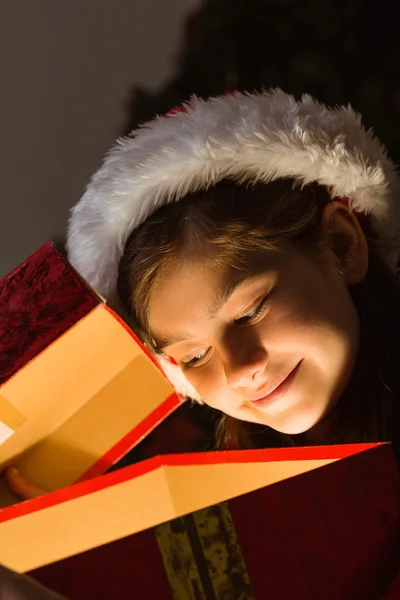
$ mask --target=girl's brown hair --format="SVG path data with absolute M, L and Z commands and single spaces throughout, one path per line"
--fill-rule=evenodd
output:
M 213 265 L 230 266 L 236 269 L 251 268 L 255 257 L 264 252 L 294 249 L 308 254 L 323 269 L 329 268 L 321 259 L 321 249 L 326 240 L 320 221 L 323 209 L 331 199 L 326 189 L 316 183 L 301 187 L 287 178 L 268 183 L 244 184 L 225 179 L 209 189 L 192 193 L 159 209 L 130 235 L 119 267 L 118 290 L 121 300 L 139 329 L 143 341 L 154 351 L 148 319 L 148 304 L 153 285 L 166 269 L 178 265 L 182 259 L 198 258 Z M 397 337 L 400 333 L 398 312 L 400 295 L 397 279 L 378 255 L 368 231 L 365 231 L 369 250 L 369 265 L 367 275 L 360 284 L 348 287 L 360 319 L 360 347 L 355 367 L 348 386 L 337 407 L 336 427 L 332 434 L 332 442 L 341 443 L 393 440 L 397 389 L 398 379 L 396 369 Z M 222 414 L 216 430 L 217 446 L 254 447 L 302 445 L 302 436 L 285 436 L 266 428 L 240 421 Z

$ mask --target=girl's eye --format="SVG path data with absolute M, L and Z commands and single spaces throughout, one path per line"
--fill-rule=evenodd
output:
M 199 364 L 205 357 L 208 353 L 210 349 L 208 349 L 201 352 L 194 357 L 188 361 L 182 361 L 182 367 L 183 371 L 199 365 Z
M 242 317 L 234 321 L 235 325 L 251 324 L 255 323 L 262 314 L 269 299 L 269 295 L 265 296 L 257 307 Z M 210 347 L 206 350 L 202 351 L 194 357 L 188 361 L 181 361 L 182 369 L 184 371 L 197 366 L 204 364 L 204 359 L 209 355 Z
M 255 323 L 261 315 L 266 305 L 269 298 L 269 295 L 264 297 L 260 304 L 254 309 L 242 317 L 234 321 L 235 325 L 250 324 Z

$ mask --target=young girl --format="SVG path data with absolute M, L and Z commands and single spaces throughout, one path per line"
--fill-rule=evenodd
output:
M 398 337 L 400 333 L 398 272 L 400 249 L 400 186 L 396 171 L 379 142 L 363 128 L 359 117 L 349 108 L 330 109 L 305 96 L 297 103 L 294 98 L 278 90 L 253 95 L 237 93 L 204 101 L 197 99 L 164 117 L 159 117 L 119 142 L 106 159 L 72 213 L 67 237 L 70 260 L 85 279 L 113 305 L 122 307 L 179 392 L 222 412 L 217 434 L 218 446 L 241 447 L 324 444 L 385 440 L 397 441 L 399 389 Z

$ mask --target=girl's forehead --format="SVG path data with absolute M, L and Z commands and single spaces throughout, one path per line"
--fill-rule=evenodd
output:
M 185 256 L 184 252 L 174 261 L 160 271 L 161 279 L 169 279 L 177 275 L 188 275 L 200 278 L 213 277 L 219 280 L 225 280 L 229 282 L 233 279 L 248 274 L 261 274 L 269 270 L 275 270 L 286 258 L 296 252 L 287 250 L 254 249 L 246 251 L 233 251 L 228 247 L 226 248 L 214 249 L 214 251 L 206 254 L 189 257 Z
M 257 282 L 262 277 L 279 272 L 284 257 L 274 252 L 274 256 L 261 256 L 251 264 L 241 267 L 225 264 L 208 264 L 201 261 L 185 261 L 179 264 L 170 265 L 153 285 L 148 304 L 148 315 L 150 328 L 156 330 L 162 327 L 169 314 L 186 314 L 190 308 L 195 307 L 211 316 L 236 293 Z M 180 310 L 176 311 L 179 305 Z
M 163 295 L 176 293 L 183 288 L 188 289 L 192 287 L 198 290 L 204 285 L 210 290 L 218 290 L 234 285 L 239 281 L 245 280 L 249 282 L 253 279 L 272 270 L 276 270 L 282 257 L 272 257 L 271 253 L 249 259 L 231 263 L 217 260 L 183 260 L 168 266 L 154 283 L 150 299 L 162 293 Z

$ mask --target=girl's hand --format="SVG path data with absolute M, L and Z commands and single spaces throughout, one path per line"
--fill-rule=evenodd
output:
M 28 480 L 20 474 L 18 470 L 14 467 L 9 467 L 4 473 L 4 477 L 7 484 L 11 492 L 21 500 L 27 500 L 41 496 L 45 494 L 46 492 Z

